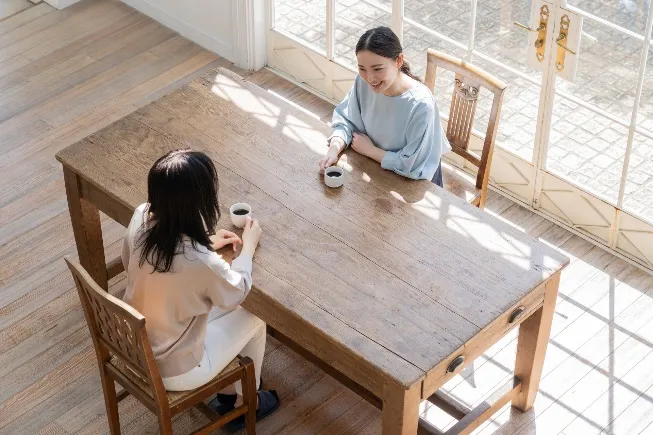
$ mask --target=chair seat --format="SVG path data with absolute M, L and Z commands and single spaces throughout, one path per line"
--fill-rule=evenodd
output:
M 145 380 L 126 365 L 117 357 L 112 354 L 109 363 L 135 384 L 146 394 L 151 398 L 154 398 L 152 390 Z M 181 392 L 167 391 L 167 396 L 169 405 L 171 408 L 193 394 L 198 390 L 190 390 Z M 220 378 L 229 372 L 240 367 L 238 356 L 228 364 L 226 368 L 219 373 L 212 381 L 214 381 Z
M 449 164 L 442 161 L 442 171 L 444 188 L 454 195 L 465 200 L 465 201 L 475 205 L 480 201 L 482 190 L 476 187 L 476 177 L 469 174 Z

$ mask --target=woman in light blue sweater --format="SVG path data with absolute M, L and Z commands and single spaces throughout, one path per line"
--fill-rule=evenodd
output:
M 359 73 L 352 88 L 342 102 L 335 108 L 332 121 L 333 133 L 329 139 L 329 149 L 327 155 L 320 160 L 321 171 L 337 162 L 340 153 L 348 144 L 355 151 L 380 163 L 383 168 L 412 179 L 428 179 L 442 187 L 443 183 L 440 163 L 442 154 L 451 149 L 440 122 L 440 117 L 433 94 L 419 79 L 412 74 L 404 56 L 400 41 L 390 28 L 378 27 L 366 31 L 359 40 L 356 47 Z

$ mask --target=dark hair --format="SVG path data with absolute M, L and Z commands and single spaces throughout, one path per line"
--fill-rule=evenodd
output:
M 142 266 L 147 261 L 158 272 L 169 272 L 175 255 L 183 251 L 182 241 L 184 236 L 188 236 L 194 248 L 201 245 L 212 251 L 209 235 L 213 233 L 220 216 L 218 201 L 218 178 L 216 169 L 211 159 L 204 153 L 187 149 L 182 149 L 169 152 L 157 160 L 151 168 L 148 175 L 148 207 L 145 212 L 152 213 L 150 225 L 139 241 L 139 245 L 142 249 L 139 265 Z
M 380 56 L 396 60 L 403 51 L 400 40 L 390 28 L 384 26 L 380 26 L 366 31 L 360 38 L 355 49 L 356 54 L 362 51 L 369 51 Z M 421 79 L 412 73 L 408 62 L 405 59 L 401 68 L 401 72 L 414 79 L 421 82 Z

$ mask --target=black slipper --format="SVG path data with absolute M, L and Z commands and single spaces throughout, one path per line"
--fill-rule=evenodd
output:
M 218 393 L 214 399 L 209 402 L 208 406 L 220 415 L 224 415 L 234 409 L 237 396 L 236 394 L 222 394 Z M 259 391 L 263 384 L 263 380 L 261 377 L 259 384 Z
M 215 398 L 210 401 L 208 405 L 211 409 L 220 415 L 223 415 L 229 412 L 235 408 L 235 403 L 237 398 L 237 394 L 230 395 L 220 394 L 218 393 Z
M 263 391 L 259 391 L 258 394 L 259 407 L 256 412 L 256 421 L 258 422 L 271 414 L 278 409 L 280 402 L 277 392 L 274 390 L 267 390 Z M 228 423 L 226 427 L 229 431 L 234 432 L 245 428 L 245 416 L 242 415 Z

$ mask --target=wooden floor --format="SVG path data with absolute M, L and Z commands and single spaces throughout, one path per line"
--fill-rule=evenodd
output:
M 26 0 L 0 0 L 0 19 L 8 17 L 17 13 L 30 7 L 35 3 L 42 1 L 40 0 L 32 2 Z
M 60 167 L 54 159 L 55 152 L 214 67 L 228 64 L 122 4 L 106 0 L 86 0 L 60 12 L 43 3 L 0 16 L 0 64 L 0 434 L 37 434 L 48 435 L 108 433 L 95 358 L 73 284 L 61 256 L 75 253 Z M 486 434 L 628 434 L 653 433 L 653 277 L 496 194 L 491 194 L 487 209 L 513 225 L 559 248 L 574 260 L 564 273 L 540 392 L 534 409 L 524 415 L 507 407 L 476 432 Z M 380 412 L 286 348 L 270 338 L 263 373 L 266 386 L 279 390 L 283 408 L 258 426 L 261 434 L 374 434 L 380 431 Z M 445 387 L 462 402 L 474 405 L 485 399 L 497 385 L 510 376 L 515 354 L 515 337 L 512 333 Z M 333 107 L 269 72 L 246 74 L 233 68 L 253 82 L 276 93 L 326 120 Z M 157 433 L 155 418 L 130 397 L 119 405 L 124 434 Z M 124 230 L 105 218 L 105 243 L 115 256 Z M 177 433 L 187 433 L 204 418 L 197 413 L 186 413 L 175 421 Z M 424 415 L 443 429 L 453 421 L 433 408 L 424 407 Z M 26 5 L 17 0 L 0 0 L 0 11 Z M 114 279 L 112 291 L 118 291 L 125 278 Z

